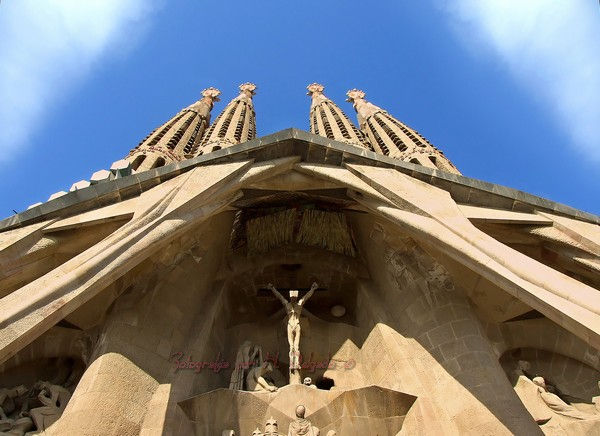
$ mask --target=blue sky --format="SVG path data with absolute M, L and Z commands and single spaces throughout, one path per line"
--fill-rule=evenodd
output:
M 313 81 L 326 85 L 325 93 L 355 120 L 353 108 L 345 100 L 345 91 L 355 87 L 365 90 L 368 99 L 421 132 L 456 164 L 464 175 L 516 188 L 600 215 L 600 22 L 598 2 L 587 0 L 532 0 L 364 1 L 240 2 L 112 0 L 5 0 L 0 3 L 0 217 L 10 215 L 61 190 L 122 158 L 151 130 L 197 99 L 203 87 L 217 86 L 224 95 L 213 111 L 214 117 L 235 94 L 240 83 L 251 80 L 259 86 L 255 102 L 259 137 L 291 126 L 308 130 L 309 101 L 304 87 Z

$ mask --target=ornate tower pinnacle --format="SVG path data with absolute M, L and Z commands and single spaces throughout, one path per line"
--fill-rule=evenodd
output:
M 239 85 L 240 94 L 228 104 L 211 125 L 201 143 L 202 149 L 199 154 L 216 150 L 248 141 L 255 138 L 256 134 L 255 121 L 255 113 L 252 98 L 255 95 L 256 85 L 250 82 Z
M 405 161 L 419 164 L 431 168 L 438 169 L 453 173 L 460 174 L 454 165 L 444 156 L 443 152 L 435 147 L 415 130 L 396 119 L 383 109 L 365 100 L 365 93 L 357 89 L 352 89 L 347 92 L 347 101 L 352 102 L 361 128 L 372 144 L 376 152 Z
M 323 94 L 324 86 L 317 83 L 313 83 L 307 86 L 308 94 L 312 99 L 310 111 L 310 132 L 332 139 L 350 144 L 359 146 L 370 149 L 368 142 L 363 134 L 349 119 L 346 115 L 339 107 Z
M 202 91 L 202 98 L 178 113 L 168 121 L 153 131 L 134 148 L 125 159 L 131 163 L 132 169 L 138 172 L 158 167 L 174 162 L 182 160 L 193 155 L 198 147 L 203 134 L 210 122 L 210 115 L 214 102 L 219 101 L 220 90 L 210 87 Z

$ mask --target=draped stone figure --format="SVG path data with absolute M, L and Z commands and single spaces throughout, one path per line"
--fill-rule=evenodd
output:
M 251 391 L 264 392 L 273 392 L 277 391 L 277 387 L 268 382 L 264 377 L 264 376 L 272 371 L 273 367 L 271 363 L 265 360 L 261 365 L 254 367 L 250 369 L 247 376 L 246 383 L 247 390 Z
M 309 420 L 304 418 L 306 410 L 303 405 L 299 405 L 296 409 L 296 419 L 290 423 L 288 431 L 288 436 L 319 436 L 320 432 L 318 428 L 312 425 L 312 424 Z
M 231 374 L 229 389 L 235 389 L 240 390 L 244 389 L 244 384 L 245 376 L 250 368 L 251 366 L 260 365 L 263 363 L 262 348 L 257 345 L 253 345 L 250 341 L 246 340 L 240 347 L 236 355 L 236 360 L 232 375 Z
M 549 408 L 556 413 L 563 416 L 580 420 L 600 420 L 600 415 L 585 413 L 568 404 L 555 394 L 548 392 L 544 378 L 539 376 L 532 379 L 533 382 L 538 388 L 539 395 L 548 408 Z
M 36 408 L 30 410 L 29 413 L 38 431 L 45 430 L 56 421 L 60 418 L 71 396 L 70 392 L 62 386 L 52 384 L 48 382 L 40 382 L 34 387 L 41 390 L 38 395 L 39 400 L 44 406 Z

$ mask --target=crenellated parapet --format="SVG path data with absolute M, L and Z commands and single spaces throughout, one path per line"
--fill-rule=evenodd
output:
M 393 117 L 385 110 L 365 100 L 365 93 L 357 88 L 347 91 L 348 101 L 352 103 L 357 113 L 360 128 L 369 139 L 374 149 L 378 153 L 431 168 L 438 169 L 457 174 L 461 174 L 458 170 L 442 151 L 433 146 L 430 142 L 415 130 Z
M 255 113 L 252 98 L 256 92 L 256 85 L 252 83 L 245 83 L 239 86 L 240 94 L 232 100 L 218 116 L 208 130 L 201 143 L 201 146 L 197 154 L 201 154 L 217 150 L 248 141 L 256 137 L 256 130 Z
M 310 111 L 310 132 L 335 140 L 369 149 L 371 148 L 365 135 L 354 125 L 343 111 L 332 101 L 323 94 L 324 86 L 317 83 L 314 83 L 307 86 L 308 94 L 312 99 Z
M 126 159 L 130 162 L 133 170 L 138 172 L 158 167 L 183 160 L 196 154 L 202 137 L 210 122 L 210 115 L 214 102 L 219 101 L 220 90 L 211 87 L 202 91 L 202 98 L 178 113 L 168 121 L 153 131 L 141 141 L 139 145 L 130 152 Z

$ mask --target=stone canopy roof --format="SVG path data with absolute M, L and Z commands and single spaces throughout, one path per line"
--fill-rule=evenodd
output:
M 599 216 L 511 188 L 394 159 L 365 149 L 350 145 L 294 128 L 290 128 L 272 134 L 199 156 L 114 180 L 110 180 L 71 192 L 0 221 L 0 232 L 20 227 L 59 216 L 65 217 L 134 197 L 163 182 L 196 167 L 243 160 L 250 158 L 257 162 L 289 156 L 300 156 L 303 162 L 342 166 L 347 163 L 362 164 L 386 168 L 391 168 L 447 191 L 457 203 L 521 212 L 545 211 L 600 225 Z

